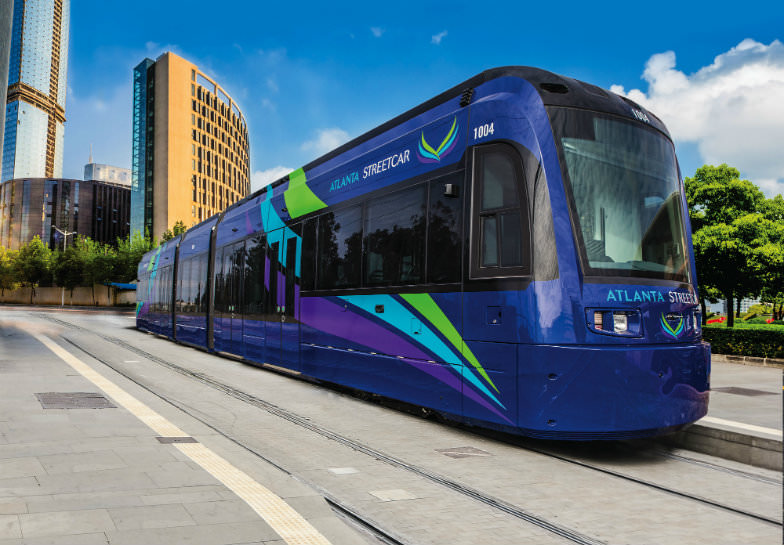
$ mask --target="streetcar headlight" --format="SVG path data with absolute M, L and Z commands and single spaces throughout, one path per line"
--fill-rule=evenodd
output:
M 623 313 L 613 312 L 613 328 L 615 333 L 626 333 L 628 330 L 628 318 L 627 314 Z
M 642 336 L 642 318 L 640 309 L 624 309 L 588 308 L 586 311 L 586 322 L 589 329 L 596 333 L 610 335 L 615 335 L 627 337 L 638 337 Z

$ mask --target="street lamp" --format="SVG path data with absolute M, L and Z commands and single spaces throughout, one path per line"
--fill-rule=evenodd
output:
M 53 230 L 54 229 L 64 237 L 64 242 L 63 251 L 65 251 L 67 244 L 67 236 L 72 235 L 78 233 L 75 231 L 69 231 L 61 229 L 56 226 L 52 226 Z
M 52 226 L 55 230 L 63 236 L 64 243 L 63 246 L 63 251 L 65 251 L 67 246 L 67 236 L 72 235 L 78 233 L 75 231 L 69 231 L 61 229 L 56 226 Z M 61 292 L 61 307 L 64 307 L 64 297 L 65 289 L 66 288 L 62 287 Z

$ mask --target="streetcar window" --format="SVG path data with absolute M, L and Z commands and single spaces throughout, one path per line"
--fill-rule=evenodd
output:
M 301 275 L 301 285 L 303 290 L 310 290 L 315 289 L 316 249 L 317 218 L 311 218 L 304 222 L 302 240 Z
M 570 197 L 571 214 L 586 276 L 623 276 L 668 279 L 686 282 L 689 278 L 688 255 L 680 179 L 673 144 L 665 135 L 646 124 L 595 112 L 550 107 L 549 112 L 559 149 L 565 186 Z
M 247 241 L 247 260 L 245 266 L 245 302 L 247 314 L 259 316 L 263 314 L 264 310 L 264 297 L 265 257 L 266 247 L 263 235 L 257 235 Z
M 426 217 L 426 184 L 420 185 L 370 200 L 367 205 L 365 220 L 366 246 L 365 285 L 377 285 L 413 284 L 423 281 L 425 251 Z
M 457 189 L 457 195 L 461 197 L 463 193 L 462 188 L 464 176 L 464 170 L 430 182 L 430 195 L 428 237 L 428 282 L 460 282 L 461 274 L 462 202 L 462 198 L 444 197 L 445 185 L 450 184 Z
M 318 252 L 318 288 L 323 289 L 358 287 L 360 283 L 360 276 L 362 245 L 362 210 L 360 205 L 322 215 L 319 219 L 318 238 L 319 243 Z
M 208 283 L 208 267 L 209 257 L 208 253 L 203 253 L 198 257 L 200 265 L 199 281 L 200 285 L 200 304 L 198 312 L 205 316 L 208 310 L 209 294 L 207 289 Z
M 512 147 L 505 144 L 495 144 L 477 148 L 474 163 L 473 263 L 472 277 L 507 276 L 525 274 L 529 271 L 530 247 L 528 218 L 523 183 L 522 166 L 519 156 Z

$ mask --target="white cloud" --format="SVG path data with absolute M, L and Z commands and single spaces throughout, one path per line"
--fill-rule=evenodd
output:
M 696 143 L 702 160 L 709 164 L 726 163 L 739 169 L 742 175 L 761 187 L 769 197 L 784 192 L 784 154 L 780 151 L 784 138 L 784 45 L 776 39 L 768 46 L 748 38 L 735 47 L 717 56 L 712 63 L 689 75 L 677 70 L 675 53 L 670 51 L 653 55 L 647 62 L 642 78 L 649 84 L 647 93 L 635 88 L 624 94 L 624 87 L 615 85 L 611 88 L 615 93 L 623 94 L 654 112 L 664 121 L 676 141 Z
M 385 30 L 385 29 L 378 27 L 371 27 L 370 29 L 374 37 L 379 38 L 384 34 Z
M 261 103 L 262 107 L 272 112 L 276 112 L 277 108 L 276 104 L 269 99 L 267 98 L 262 98 Z
M 276 166 L 265 170 L 254 171 L 251 176 L 251 191 L 253 192 L 264 187 L 288 174 L 295 169 L 283 166 Z
M 449 31 L 445 30 L 441 32 L 432 36 L 431 39 L 431 43 L 438 45 L 440 45 L 441 41 L 448 35 L 448 32 Z
M 274 93 L 278 93 L 279 91 L 279 86 L 275 78 L 271 77 L 268 77 L 266 81 L 267 88 L 272 92 Z
M 339 128 L 319 129 L 315 139 L 306 141 L 300 147 L 304 151 L 314 152 L 316 156 L 322 155 L 336 148 L 349 140 L 349 136 L 347 132 Z

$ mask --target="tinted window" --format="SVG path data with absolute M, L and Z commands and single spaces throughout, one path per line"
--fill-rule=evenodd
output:
M 528 217 L 523 184 L 522 165 L 519 156 L 513 148 L 505 144 L 495 144 L 476 148 L 474 171 L 473 261 L 472 276 L 508 276 L 525 274 L 529 271 L 530 249 Z
M 316 237 L 318 220 L 317 218 L 311 218 L 305 222 L 303 227 L 301 265 L 301 285 L 303 290 L 310 290 L 315 289 L 316 257 L 316 245 L 317 241 Z
M 352 287 L 358 287 L 360 283 L 360 272 L 362 245 L 362 213 L 360 205 L 326 214 L 319 218 L 319 242 L 318 285 L 320 289 L 326 289 Z
M 430 182 L 430 199 L 428 241 L 428 281 L 433 282 L 458 282 L 461 278 L 461 255 L 463 186 L 464 172 L 462 171 Z M 455 194 L 451 196 L 445 196 L 446 184 L 452 184 Z
M 266 249 L 263 235 L 257 235 L 247 241 L 247 259 L 245 267 L 245 313 L 250 317 L 257 316 L 253 319 L 258 319 L 264 313 L 264 302 L 265 292 L 264 279 L 265 273 Z
M 426 230 L 426 185 L 422 184 L 418 186 L 370 200 L 367 206 L 365 224 L 367 259 L 365 267 L 365 284 L 370 285 L 412 284 L 424 281 L 425 234 Z

